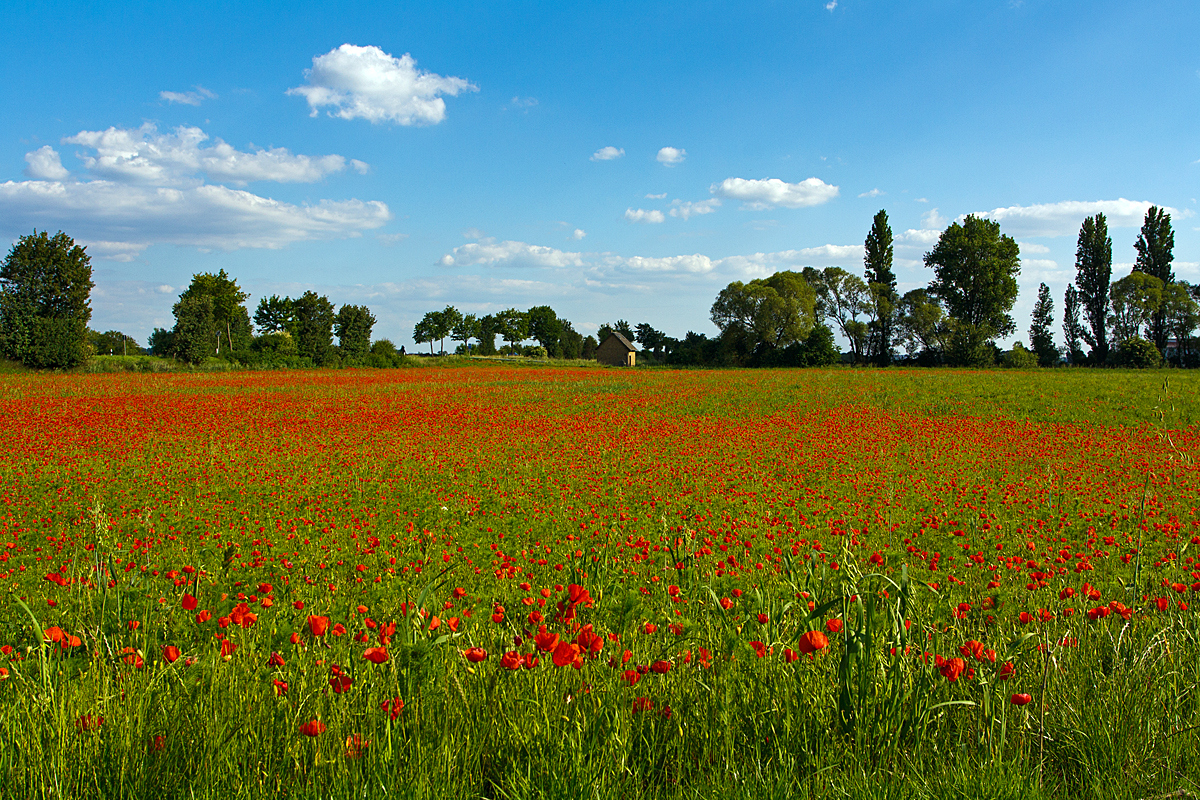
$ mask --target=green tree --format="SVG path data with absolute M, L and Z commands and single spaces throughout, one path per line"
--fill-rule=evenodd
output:
M 1107 362 L 1109 345 L 1107 327 L 1110 301 L 1109 295 L 1112 261 L 1112 243 L 1107 230 L 1106 218 L 1102 213 L 1084 220 L 1078 237 L 1076 261 L 1078 296 L 1087 324 L 1081 331 L 1081 335 L 1091 348 L 1093 362 L 1099 364 Z
M 213 298 L 210 294 L 196 293 L 189 296 L 185 295 L 172 307 L 176 322 L 172 335 L 173 354 L 180 360 L 193 365 L 201 363 L 207 356 L 214 354 L 216 346 L 216 330 Z
M 635 333 L 632 327 L 628 321 L 619 318 L 613 325 L 613 329 L 625 337 L 628 341 L 633 342 L 635 338 Z
M 1200 308 L 1191 292 L 1191 287 L 1185 281 L 1179 281 L 1163 288 L 1162 309 L 1168 334 L 1175 340 L 1172 359 L 1176 366 L 1189 366 L 1194 359 L 1195 351 L 1192 335 L 1200 323 Z M 1165 348 L 1162 353 L 1168 353 Z
M 455 307 L 448 305 L 440 312 L 434 312 L 432 319 L 434 338 L 440 341 L 440 350 L 445 353 L 444 340 L 451 335 L 453 330 L 462 318 L 462 314 Z
M 782 271 L 764 279 L 758 279 L 745 283 L 734 281 L 719 293 L 711 309 L 711 319 L 721 332 L 723 338 L 744 358 L 757 350 L 766 351 L 781 349 L 804 340 L 816 324 L 816 292 L 799 272 Z
M 999 223 L 969 214 L 963 223 L 954 223 L 943 232 L 935 248 L 925 256 L 925 264 L 935 270 L 935 279 L 930 284 L 930 293 L 942 302 L 950 319 L 951 341 L 947 353 L 951 363 L 964 366 L 986 366 L 994 361 L 993 339 L 1016 331 L 1010 313 L 1018 294 L 1017 276 L 1020 270 L 1019 247 L 1011 237 L 1001 234 Z
M 479 321 L 474 314 L 461 315 L 457 322 L 450 332 L 451 340 L 462 342 L 464 351 L 469 351 L 469 343 L 470 339 L 479 337 Z
M 161 328 L 155 328 L 152 332 L 148 343 L 151 354 L 156 356 L 165 357 L 173 355 L 174 351 L 174 347 L 173 340 L 174 336 L 173 331 Z
M 86 250 L 61 231 L 53 237 L 35 230 L 31 235 L 20 237 L 8 253 L 0 270 L 0 345 L 5 355 L 28 366 L 39 368 L 72 368 L 82 363 L 89 356 L 88 325 L 91 316 L 90 292 L 93 287 L 91 263 Z
M 1135 270 L 1128 276 L 1112 283 L 1110 290 L 1110 297 L 1112 312 L 1110 323 L 1118 343 L 1140 337 L 1144 326 L 1148 325 L 1162 305 L 1164 283 L 1158 278 L 1147 274 L 1141 271 Z
M 496 315 L 485 315 L 479 319 L 479 331 L 478 335 L 479 343 L 479 351 L 481 355 L 488 356 L 495 355 L 497 351 L 495 345 L 495 338 L 499 331 L 499 323 Z
M 437 340 L 438 324 L 438 318 L 441 312 L 427 312 L 419 322 L 414 326 L 413 341 L 419 345 L 425 343 L 430 343 L 430 356 L 434 354 L 432 343 Z
M 536 341 L 551 355 L 555 357 L 561 357 L 561 349 L 560 341 L 564 332 L 563 322 L 558 317 L 551 307 L 543 305 L 530 308 L 528 312 L 528 336 Z
M 897 333 L 909 356 L 918 356 L 918 361 L 927 365 L 940 363 L 945 352 L 950 334 L 945 312 L 935 298 L 925 289 L 914 289 L 906 293 L 899 301 Z
M 343 355 L 357 359 L 364 358 L 370 351 L 372 329 L 377 320 L 366 306 L 343 305 L 339 310 L 335 319 L 334 330 L 339 340 L 339 349 Z
M 811 281 L 818 300 L 816 307 L 822 310 L 826 317 L 834 321 L 851 346 L 852 358 L 856 364 L 864 357 L 869 328 L 867 324 L 858 320 L 858 315 L 869 311 L 867 284 L 863 280 L 839 267 L 831 266 L 821 270 L 815 281 Z
M 585 344 L 585 337 L 574 329 L 571 323 L 566 320 L 562 320 L 563 330 L 560 340 L 560 357 L 566 359 L 578 359 L 583 357 L 583 351 Z
M 1085 362 L 1085 357 L 1082 351 L 1081 342 L 1083 330 L 1080 320 L 1081 301 L 1079 292 L 1074 284 L 1068 284 L 1064 298 L 1063 334 L 1069 360 L 1072 365 L 1079 365 Z
M 636 326 L 635 331 L 636 341 L 643 346 L 643 349 L 652 353 L 656 357 L 660 356 L 667 342 L 668 337 L 662 332 L 655 329 L 647 323 L 641 323 Z
M 872 227 L 865 241 L 864 252 L 865 279 L 868 287 L 867 301 L 872 318 L 868 325 L 868 339 L 867 356 L 879 366 L 886 366 L 891 362 L 896 338 L 896 321 L 899 297 L 896 286 L 896 279 L 893 269 L 893 237 L 886 211 L 881 209 L 874 217 Z
M 236 281 L 230 278 L 222 268 L 217 274 L 209 273 L 195 274 L 190 285 L 181 295 L 180 300 L 186 300 L 203 295 L 212 297 L 214 354 L 219 356 L 222 340 L 227 351 L 235 351 L 248 347 L 252 334 L 249 314 L 243 304 L 249 295 L 241 290 Z
M 332 343 L 335 316 L 333 304 L 326 297 L 309 290 L 293 301 L 295 314 L 294 327 L 294 337 L 299 355 L 310 358 L 316 366 L 323 366 L 332 362 L 335 353 Z
M 261 333 L 273 333 L 291 330 L 294 324 L 295 312 L 294 301 L 287 297 L 280 298 L 276 294 L 262 299 L 257 307 L 254 317 L 254 322 Z
M 510 350 L 515 352 L 518 344 L 529 336 L 529 320 L 527 314 L 514 308 L 510 308 L 496 315 L 497 325 L 497 331 L 503 340 L 509 344 Z
M 1029 331 L 1031 344 L 1036 355 L 1038 365 L 1043 367 L 1056 366 L 1060 357 L 1060 351 L 1055 345 L 1051 329 L 1054 322 L 1054 309 L 1049 287 L 1043 282 L 1039 286 L 1038 294 L 1033 311 L 1031 325 Z
M 1172 268 L 1174 240 L 1170 215 L 1153 205 L 1147 212 L 1138 238 L 1135 243 L 1137 254 L 1134 269 L 1158 279 L 1164 288 L 1175 282 Z M 1156 309 L 1150 317 L 1150 337 L 1160 353 L 1165 350 L 1168 334 L 1164 309 Z

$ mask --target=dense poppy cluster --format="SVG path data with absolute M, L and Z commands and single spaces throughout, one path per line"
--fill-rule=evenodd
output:
M 1024 631 L 1062 647 L 1100 626 L 1190 613 L 1200 581 L 1197 503 L 1194 430 L 1172 431 L 1169 440 L 1148 429 L 921 415 L 848 406 L 830 409 L 784 396 L 772 405 L 756 399 L 763 375 L 421 369 L 383 374 L 302 372 L 211 376 L 102 376 L 11 379 L 0 434 L 7 453 L 0 489 L 0 575 L 41 626 L 42 646 L 14 610 L 0 670 L 0 691 L 38 645 L 67 660 L 105 659 L 122 669 L 186 669 L 215 660 L 256 672 L 278 702 L 305 702 L 288 688 L 319 669 L 326 698 L 369 692 L 376 711 L 394 723 L 413 698 L 397 695 L 397 682 L 418 646 L 452 649 L 451 669 L 494 670 L 510 679 L 551 670 L 586 671 L 588 686 L 610 686 L 635 713 L 672 714 L 668 684 L 682 670 L 708 670 L 744 656 L 763 669 L 814 670 L 829 653 L 842 653 L 864 606 L 852 586 L 875 574 L 879 601 L 891 600 L 902 578 L 920 588 L 925 617 L 897 632 L 900 654 L 929 667 L 952 689 L 982 679 L 1014 683 L 1011 705 L 1029 704 L 1034 687 L 1002 645 Z M 90 617 L 91 598 L 111 591 L 139 597 L 142 617 L 115 621 Z M 366 754 L 371 743 L 353 731 L 340 731 L 348 758 Z M 298 730 L 318 739 L 328 728 L 315 713 Z M 89 732 L 104 723 L 98 715 L 78 725 Z M 723 632 L 732 630 L 741 650 L 730 650 Z

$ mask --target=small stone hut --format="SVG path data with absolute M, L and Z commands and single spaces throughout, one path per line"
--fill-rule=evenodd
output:
M 619 332 L 613 331 L 597 348 L 593 356 L 598 362 L 615 366 L 635 366 L 637 348 Z

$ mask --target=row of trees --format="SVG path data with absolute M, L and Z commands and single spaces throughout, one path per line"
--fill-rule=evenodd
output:
M 413 339 L 419 344 L 429 343 L 431 355 L 434 353 L 433 342 L 440 342 L 439 349 L 445 352 L 445 339 L 460 343 L 457 352 L 484 355 L 494 355 L 499 353 L 524 354 L 563 359 L 590 358 L 598 343 L 595 338 L 577 333 L 569 321 L 558 317 L 550 306 L 538 306 L 525 311 L 510 308 L 504 311 L 479 317 L 473 314 L 464 314 L 451 305 L 442 310 L 429 312 L 414 326 Z M 521 343 L 530 339 L 538 343 L 531 348 L 522 347 Z M 498 351 L 495 343 L 499 336 L 507 345 Z
M 245 363 L 313 364 L 317 366 L 384 361 L 376 366 L 389 366 L 396 354 L 394 346 L 385 339 L 372 344 L 371 335 L 376 319 L 366 306 L 344 305 L 337 310 L 328 298 L 309 290 L 297 298 L 273 296 L 261 300 L 255 312 L 252 326 L 250 315 L 244 304 L 249 295 L 241 290 L 236 281 L 222 270 L 218 273 L 198 273 L 173 308 L 176 323 L 171 330 L 156 328 L 150 338 L 150 351 L 157 355 L 170 355 L 188 363 L 198 363 L 211 356 L 226 357 Z

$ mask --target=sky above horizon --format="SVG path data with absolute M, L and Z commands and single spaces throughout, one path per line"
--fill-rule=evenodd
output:
M 934 276 L 921 260 L 947 225 L 969 213 L 986 214 L 1022 245 L 1021 295 L 1012 313 L 1023 341 L 1040 281 L 1052 288 L 1059 321 L 1083 217 L 1105 212 L 1113 241 L 1115 279 L 1129 272 L 1144 211 L 1153 203 L 1172 213 L 1176 277 L 1200 283 L 1200 47 L 1200 3 L 1054 2 L 1047 0 L 795 0 L 788 2 L 657 4 L 460 3 L 451 14 L 445 4 L 9 3 L 0 98 L 9 111 L 0 120 L 0 235 L 8 244 L 33 230 L 65 231 L 88 249 L 94 268 L 91 328 L 124 331 L 145 343 L 153 327 L 172 327 L 172 306 L 195 273 L 226 270 L 252 298 L 317 291 L 336 303 L 367 304 L 378 319 L 373 335 L 413 349 L 412 327 L 426 312 L 450 305 L 475 314 L 547 304 L 586 334 L 618 319 L 647 323 L 673 336 L 716 332 L 708 311 L 722 287 L 787 269 L 838 265 L 862 276 L 863 243 L 877 210 L 887 210 L 895 236 L 899 290 L 925 286 Z

